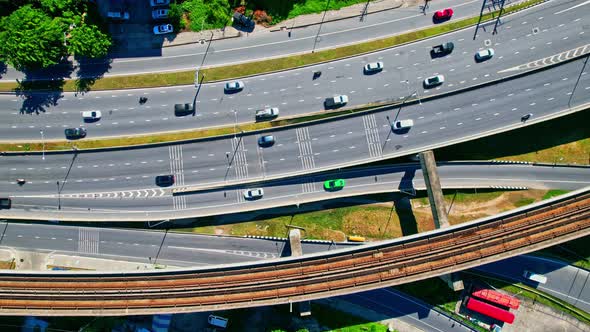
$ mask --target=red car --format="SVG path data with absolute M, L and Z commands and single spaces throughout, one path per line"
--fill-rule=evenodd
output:
M 453 11 L 451 8 L 448 8 L 434 12 L 434 18 L 435 20 L 439 20 L 450 19 L 452 16 L 454 12 Z

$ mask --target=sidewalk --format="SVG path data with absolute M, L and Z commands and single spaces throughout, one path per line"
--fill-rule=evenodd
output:
M 295 18 L 286 20 L 267 28 L 261 25 L 256 25 L 254 31 L 250 33 L 242 32 L 229 25 L 224 29 L 219 29 L 196 32 L 182 32 L 176 35 L 173 40 L 164 40 L 162 47 L 167 47 L 197 43 L 204 43 L 211 39 L 216 40 L 241 37 L 251 34 L 256 34 L 274 32 L 289 29 L 294 29 L 307 27 L 318 24 L 322 21 L 323 13 L 302 15 Z M 373 0 L 368 5 L 365 3 L 358 4 L 336 10 L 328 11 L 324 19 L 324 23 L 355 17 L 361 18 L 365 15 L 399 8 L 412 6 L 424 2 L 420 0 Z

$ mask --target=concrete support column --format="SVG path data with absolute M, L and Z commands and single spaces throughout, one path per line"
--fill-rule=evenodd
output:
M 303 255 L 302 251 L 301 240 L 301 233 L 300 229 L 292 228 L 289 231 L 289 239 L 291 251 L 291 256 L 297 257 Z M 302 317 L 311 315 L 311 308 L 310 301 L 305 301 L 297 303 L 298 311 L 300 316 Z
M 447 217 L 444 199 L 436 167 L 436 163 L 432 149 L 419 153 L 422 171 L 433 216 L 435 227 L 438 228 L 448 227 L 449 223 Z

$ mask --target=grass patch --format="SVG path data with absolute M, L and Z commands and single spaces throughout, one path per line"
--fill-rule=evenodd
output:
M 381 324 L 373 322 L 368 322 L 364 319 L 330 308 L 330 307 L 312 303 L 311 305 L 313 316 L 323 327 L 330 328 L 326 331 L 337 332 L 383 332 L 387 331 L 387 327 Z
M 588 244 L 590 240 L 590 236 L 586 236 L 578 239 L 573 240 L 551 247 L 535 252 L 537 255 L 550 257 L 567 262 L 572 265 L 588 270 L 590 270 L 590 247 Z
M 434 152 L 438 160 L 486 160 L 495 159 L 532 162 L 573 164 L 586 165 L 590 164 L 590 126 L 579 124 L 590 123 L 590 109 L 519 129 L 438 149 Z
M 563 312 L 573 317 L 586 324 L 590 324 L 590 315 L 589 315 L 581 310 L 576 308 L 568 303 L 547 294 L 543 293 L 540 295 L 532 288 L 521 283 L 510 283 L 494 278 L 485 277 L 478 274 L 476 279 L 482 280 L 496 288 L 502 289 L 507 292 L 531 299 L 536 302 L 552 308 L 560 312 Z
M 373 41 L 300 55 L 278 58 L 235 65 L 215 67 L 203 69 L 199 71 L 206 76 L 204 82 L 208 82 L 265 73 L 280 70 L 284 70 L 342 58 L 359 54 L 375 51 L 418 40 L 443 34 L 474 25 L 478 22 L 479 17 L 472 17 L 407 33 Z M 194 70 L 169 73 L 151 74 L 97 78 L 91 87 L 85 86 L 89 90 L 103 90 L 133 88 L 142 88 L 190 84 L 194 84 Z M 531 0 L 506 8 L 504 15 L 517 11 L 527 6 L 543 2 L 545 0 Z M 63 91 L 77 92 L 79 84 L 74 80 L 68 80 L 63 87 Z M 19 87 L 16 83 L 8 82 L 1 82 L 0 91 L 13 91 Z M 28 84 L 29 89 L 44 89 L 46 83 L 39 81 Z M 497 13 L 493 12 L 482 15 L 482 22 L 493 19 Z
M 569 192 L 568 190 L 563 190 L 553 189 L 555 190 L 550 190 L 541 198 L 544 200 L 552 198 L 558 196 L 563 195 Z
M 514 203 L 516 207 L 520 207 L 524 206 L 529 205 L 535 202 L 535 199 L 533 198 L 523 198 L 518 200 Z
M 16 268 L 16 263 L 14 259 L 7 261 L 0 261 L 0 270 L 12 270 Z

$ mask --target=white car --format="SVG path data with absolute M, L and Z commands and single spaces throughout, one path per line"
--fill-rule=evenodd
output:
M 241 81 L 234 81 L 232 82 L 227 82 L 225 85 L 225 90 L 228 91 L 235 91 L 242 90 L 244 87 L 245 86 L 243 82 Z
M 168 5 L 170 4 L 170 0 L 150 0 L 150 4 L 152 7 L 157 6 L 163 6 Z
M 437 75 L 435 76 L 429 77 L 424 80 L 423 85 L 424 83 L 424 88 L 428 88 L 432 87 L 437 86 L 443 83 L 445 78 L 444 77 L 443 75 Z
M 102 111 L 83 111 L 82 114 L 83 119 L 87 121 L 95 121 L 100 120 L 102 115 L 101 112 Z
M 383 62 L 380 61 L 378 62 L 369 63 L 364 66 L 364 70 L 366 73 L 370 73 L 380 71 L 382 70 L 384 65 Z
M 411 128 L 413 125 L 414 124 L 412 119 L 407 119 L 405 120 L 398 120 L 392 123 L 392 129 L 395 131 L 399 130 L 403 130 Z
M 170 24 L 161 24 L 163 25 L 158 25 L 153 27 L 153 30 L 154 34 L 158 35 L 163 34 L 172 33 L 173 31 L 173 26 Z
M 254 189 L 249 189 L 244 191 L 243 194 L 244 198 L 248 200 L 263 198 L 264 192 L 262 188 L 256 188 Z
M 279 114 L 279 108 L 275 107 L 271 107 L 273 108 L 267 108 L 259 110 L 256 111 L 255 116 L 256 120 L 262 120 L 271 119 L 277 117 Z
M 484 61 L 489 59 L 493 57 L 495 53 L 493 49 L 491 48 L 483 50 L 482 50 L 476 53 L 475 56 L 476 61 Z
M 152 18 L 156 20 L 159 19 L 164 19 L 168 17 L 169 13 L 169 9 L 157 9 L 152 11 Z

